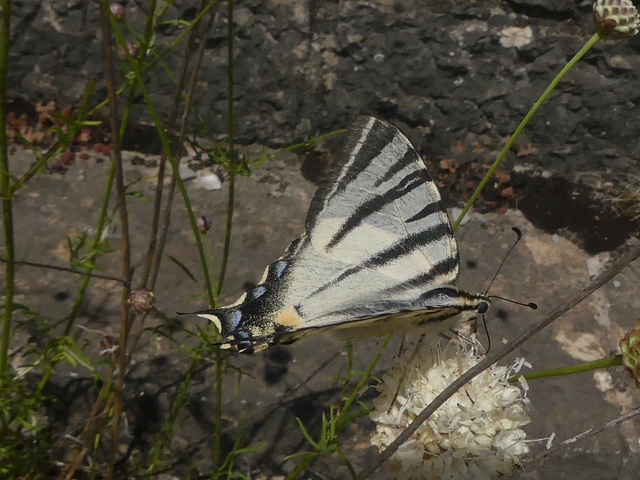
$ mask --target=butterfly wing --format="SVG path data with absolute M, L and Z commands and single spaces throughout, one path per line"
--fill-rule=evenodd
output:
M 409 141 L 395 126 L 374 117 L 358 117 L 349 128 L 345 147 L 332 166 L 313 199 L 305 223 L 305 233 L 289 246 L 282 257 L 270 265 L 256 287 L 248 291 L 233 305 L 199 313 L 214 322 L 229 345 L 235 345 L 242 350 L 254 351 L 271 343 L 293 340 L 305 333 L 331 327 L 353 330 L 365 325 L 375 335 L 403 323 L 413 324 L 452 318 L 463 311 L 476 311 L 482 296 L 462 292 L 451 286 L 457 279 L 459 268 L 458 252 L 448 216 L 442 205 L 438 191 L 419 155 Z

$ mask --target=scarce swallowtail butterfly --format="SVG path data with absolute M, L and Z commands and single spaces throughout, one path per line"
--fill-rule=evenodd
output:
M 314 197 L 307 215 L 304 233 L 289 245 L 282 257 L 267 267 L 261 280 L 231 305 L 195 313 L 212 321 L 223 337 L 222 347 L 248 352 L 258 351 L 272 344 L 289 343 L 307 334 L 330 328 L 344 338 L 356 336 L 379 336 L 391 331 L 415 329 L 424 334 L 426 326 L 437 326 L 440 333 L 487 310 L 490 303 L 485 295 L 464 292 L 455 286 L 459 271 L 459 257 L 449 218 L 441 202 L 440 195 L 421 158 L 408 139 L 394 125 L 374 117 L 361 116 L 350 126 L 343 152 L 334 162 Z

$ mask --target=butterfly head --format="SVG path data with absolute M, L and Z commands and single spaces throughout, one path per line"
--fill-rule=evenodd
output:
M 433 314 L 432 321 L 438 320 L 442 321 L 455 316 L 459 322 L 464 322 L 487 312 L 491 304 L 490 300 L 484 294 L 472 293 L 461 290 L 453 286 L 447 285 L 427 291 L 420 297 L 419 302 L 422 308 L 427 308 L 439 313 Z

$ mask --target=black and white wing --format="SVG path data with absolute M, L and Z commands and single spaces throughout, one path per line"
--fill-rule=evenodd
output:
M 467 319 L 486 310 L 489 302 L 484 295 L 466 293 L 454 287 L 459 271 L 459 256 L 448 216 L 442 205 L 438 191 L 419 155 L 406 137 L 394 126 L 376 117 L 358 117 L 349 128 L 345 147 L 316 192 L 307 215 L 305 233 L 289 245 L 283 256 L 268 267 L 259 283 L 232 305 L 197 313 L 213 321 L 227 344 L 243 351 L 256 351 L 270 344 L 292 341 L 307 333 L 331 327 L 342 330 L 345 335 L 378 335 L 398 329 L 438 322 L 448 328 L 457 318 Z

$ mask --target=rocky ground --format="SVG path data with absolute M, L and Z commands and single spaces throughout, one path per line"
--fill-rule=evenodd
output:
M 340 390 L 333 377 L 345 372 L 344 344 L 328 335 L 317 335 L 286 347 L 274 347 L 254 356 L 239 356 L 232 361 L 246 370 L 236 394 L 229 376 L 225 393 L 224 413 L 231 436 L 245 419 L 245 431 L 254 444 L 264 443 L 269 446 L 242 458 L 248 471 L 275 479 L 294 465 L 284 457 L 307 447 L 294 419 L 298 416 L 314 432 L 321 413 Z M 528 221 L 521 211 L 509 210 L 502 214 L 473 214 L 457 233 L 462 259 L 462 288 L 483 292 L 514 237 L 510 228 L 517 225 L 525 235 L 492 286 L 492 293 L 540 305 L 538 313 L 497 301 L 487 317 L 493 343 L 511 337 L 587 282 L 616 252 L 591 255 L 561 235 L 545 233 Z M 305 212 L 315 187 L 300 176 L 297 159 L 292 153 L 268 163 L 249 178 L 238 178 L 234 233 L 223 302 L 235 299 L 246 282 L 256 282 L 262 271 L 302 229 Z M 66 238 L 94 228 L 103 182 L 109 167 L 101 154 L 93 154 L 61 171 L 40 175 L 18 196 L 15 207 L 18 258 L 65 266 L 68 261 Z M 526 357 L 536 370 L 597 359 L 615 352 L 618 340 L 632 324 L 640 305 L 636 288 L 640 271 L 635 263 L 612 282 L 520 349 L 517 355 Z M 637 391 L 621 369 L 530 382 L 531 423 L 527 429 L 530 438 L 545 438 L 554 432 L 560 441 L 600 425 L 637 405 Z M 186 371 L 188 360 L 163 337 L 147 333 L 141 337 L 127 381 L 128 442 L 133 452 L 144 452 L 166 419 L 168 398 Z M 639 427 L 633 420 L 526 467 L 532 478 L 636 478 Z M 20 266 L 16 300 L 44 313 L 51 323 L 66 315 L 80 280 L 72 275 Z M 199 371 L 188 393 L 188 409 L 172 442 L 172 448 L 204 455 L 211 445 L 213 409 L 212 368 Z M 84 304 L 73 336 L 88 344 L 86 351 L 95 358 L 103 335 L 117 335 L 119 311 L 118 287 L 107 280 L 95 280 Z M 199 310 L 205 305 L 195 286 L 177 265 L 165 260 L 155 292 L 159 309 L 177 324 L 193 329 L 203 321 L 193 316 L 177 316 L 174 312 Z M 83 422 L 92 391 L 86 370 L 63 368 L 56 373 L 52 391 L 60 399 L 48 413 L 70 428 Z M 221 247 L 227 183 L 218 191 L 206 191 L 195 179 L 186 183 L 197 214 L 205 214 L 215 221 L 209 237 L 216 257 Z M 177 204 L 166 252 L 198 273 L 196 252 L 183 208 Z M 345 452 L 358 470 L 366 466 L 375 453 L 368 440 L 373 423 L 362 419 L 343 436 Z M 127 180 L 145 197 L 151 197 L 156 158 L 127 151 Z M 135 268 L 140 269 L 149 226 L 147 201 L 133 197 L 129 204 Z M 378 342 L 374 339 L 354 340 L 356 369 L 366 367 Z M 313 465 L 320 478 L 346 478 L 347 474 L 332 457 Z M 381 375 L 391 363 L 398 347 L 396 340 L 386 351 L 375 375 Z M 106 274 L 119 275 L 117 253 L 100 260 Z M 19 329 L 13 347 L 24 347 L 34 333 L 27 328 Z M 29 162 L 24 150 L 17 148 L 12 155 L 17 169 Z M 145 326 L 153 327 L 166 322 L 152 315 Z M 109 231 L 115 245 L 120 234 L 115 224 Z M 327 361 L 328 365 L 305 384 L 305 379 Z M 168 473 L 178 476 L 185 468 L 178 463 Z M 544 442 L 531 445 L 534 452 L 544 451 Z M 376 392 L 369 390 L 364 397 L 370 400 Z M 303 384 L 292 396 L 285 393 Z M 206 460 L 197 468 L 206 472 Z
M 458 207 L 540 92 L 593 32 L 590 1 L 564 0 L 345 1 L 333 2 L 271 0 L 235 2 L 236 128 L 238 143 L 253 156 L 265 146 L 283 146 L 343 127 L 356 114 L 373 113 L 399 125 L 425 156 L 449 207 Z M 525 235 L 492 286 L 492 293 L 541 305 L 538 313 L 497 301 L 487 318 L 493 343 L 511 337 L 587 282 L 637 234 L 638 174 L 638 38 L 599 43 L 561 84 L 524 133 L 466 224 L 457 233 L 462 259 L 461 287 L 483 292 L 512 241 L 511 225 L 519 227 Z M 235 378 L 228 378 L 224 408 L 230 439 L 244 419 L 248 439 L 268 446 L 239 460 L 255 478 L 279 478 L 294 465 L 284 456 L 308 448 L 294 418 L 301 418 L 312 431 L 339 388 L 333 377 L 345 372 L 344 345 L 325 334 L 233 361 L 247 372 L 235 393 Z M 75 108 L 89 79 L 98 78 L 97 99 L 106 97 L 96 3 L 78 0 L 13 2 L 10 80 L 14 126 L 46 144 L 41 118 L 51 109 Z M 233 301 L 303 229 L 304 216 L 316 187 L 304 179 L 317 161 L 334 156 L 341 139 L 336 136 L 305 152 L 281 154 L 248 177 L 238 177 L 231 253 L 222 301 Z M 73 145 L 73 157 L 60 158 L 22 190 L 14 203 L 18 259 L 57 265 L 69 264 L 67 238 L 94 231 L 108 167 L 109 140 L 94 130 L 88 139 Z M 639 267 L 633 263 L 619 277 L 520 349 L 535 370 L 598 359 L 615 352 L 619 340 L 637 318 Z M 531 382 L 529 438 L 545 438 L 554 432 L 559 441 L 600 425 L 637 406 L 637 390 L 621 369 Z M 134 355 L 128 382 L 126 445 L 121 453 L 145 453 L 166 419 L 169 396 L 186 371 L 188 359 L 162 336 L 144 334 Z M 637 479 L 639 422 L 631 421 L 526 466 L 531 478 Z M 134 267 L 141 270 L 149 228 L 149 205 L 157 172 L 158 144 L 142 102 L 134 106 L 135 127 L 125 141 L 126 178 L 141 195 L 129 198 Z M 192 129 L 217 136 L 225 131 L 226 7 L 220 9 L 207 47 L 196 98 L 196 108 L 206 119 Z M 188 407 L 170 447 L 188 458 L 206 457 L 212 441 L 212 367 L 197 373 L 188 395 Z M 67 315 L 80 281 L 71 274 L 19 267 L 17 300 L 43 313 L 53 323 Z M 119 319 L 119 288 L 110 281 L 95 280 L 84 303 L 75 335 L 96 359 L 103 335 L 116 335 Z M 174 325 L 195 329 L 202 320 L 174 313 L 204 308 L 197 287 L 174 262 L 165 260 L 155 292 L 159 308 Z M 53 377 L 51 393 L 59 399 L 46 414 L 69 431 L 83 423 L 93 392 L 87 371 L 62 368 Z M 208 237 L 217 260 L 221 253 L 228 181 L 218 190 L 206 190 L 204 177 L 213 173 L 209 165 L 190 158 L 184 160 L 199 176 L 186 182 L 196 215 L 206 214 L 214 223 Z M 193 272 L 199 272 L 195 247 L 183 207 L 177 201 L 166 251 Z M 362 420 L 345 433 L 345 452 L 359 471 L 376 455 L 368 440 L 373 422 Z M 173 87 L 163 74 L 155 73 L 147 78 L 161 114 L 168 113 Z M 347 478 L 334 457 L 315 463 L 308 478 Z M 366 367 L 378 340 L 362 339 L 354 342 L 356 368 Z M 127 22 L 140 32 L 145 13 L 145 2 L 124 2 Z M 38 322 L 28 322 L 18 330 L 11 348 L 22 349 L 35 339 Z M 13 174 L 24 172 L 32 160 L 27 151 L 14 145 L 11 152 Z M 192 2 L 174 2 L 164 18 L 194 18 Z M 180 25 L 168 23 L 158 30 L 157 45 L 166 46 L 180 33 Z M 382 375 L 398 349 L 397 338 L 385 353 L 375 375 Z M 117 253 L 100 260 L 106 274 L 119 275 Z M 169 70 L 176 72 L 181 58 L 179 50 L 166 58 Z M 175 464 L 165 475 L 181 476 L 188 462 Z M 167 319 L 151 317 L 144 327 L 163 325 Z M 108 231 L 115 246 L 120 233 L 115 223 Z M 323 362 L 330 362 L 320 373 L 305 381 Z M 543 442 L 531 445 L 535 453 L 544 450 Z M 206 460 L 195 471 L 208 472 Z M 18 349 L 13 365 L 21 366 Z

